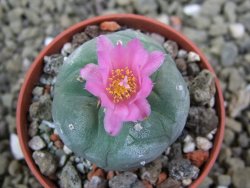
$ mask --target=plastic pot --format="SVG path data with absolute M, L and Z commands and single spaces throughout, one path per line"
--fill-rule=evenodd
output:
M 104 21 L 115 21 L 122 25 L 126 25 L 126 26 L 144 31 L 157 33 L 165 37 L 178 43 L 180 47 L 188 51 L 193 51 L 200 55 L 201 61 L 201 67 L 208 69 L 215 74 L 213 69 L 199 49 L 188 39 L 180 33 L 168 26 L 153 19 L 142 16 L 130 14 L 120 14 L 116 15 L 112 15 L 96 17 L 86 20 L 72 26 L 57 36 L 49 45 L 45 47 L 35 60 L 27 73 L 19 95 L 17 107 L 16 121 L 17 123 L 17 130 L 21 147 L 26 161 L 30 169 L 43 187 L 56 187 L 56 185 L 48 178 L 42 175 L 32 158 L 32 152 L 28 146 L 28 121 L 27 116 L 32 97 L 32 91 L 39 79 L 42 72 L 43 64 L 43 57 L 59 52 L 64 44 L 72 39 L 72 36 L 77 33 L 82 32 L 86 26 L 90 25 L 99 24 Z M 215 136 L 213 149 L 211 149 L 209 159 L 201 170 L 199 177 L 189 186 L 193 188 L 198 187 L 207 175 L 214 164 L 220 150 L 224 134 L 225 116 L 223 95 L 217 77 L 216 80 L 216 88 L 217 90 L 215 103 L 219 119 L 219 124 L 217 132 Z

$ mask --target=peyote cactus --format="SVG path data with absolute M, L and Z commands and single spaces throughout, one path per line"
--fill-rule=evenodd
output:
M 71 54 L 62 67 L 57 78 L 55 89 L 52 113 L 57 130 L 61 138 L 70 149 L 78 155 L 83 157 L 94 163 L 98 166 L 110 170 L 124 170 L 140 166 L 153 160 L 159 156 L 170 144 L 174 142 L 181 133 L 185 125 L 189 107 L 189 95 L 187 87 L 183 79 L 170 55 L 166 53 L 163 47 L 147 35 L 131 30 L 126 30 L 106 35 L 114 44 L 120 46 L 121 49 L 130 41 L 135 38 L 142 43 L 146 51 L 150 53 L 154 51 L 160 52 L 158 62 L 162 59 L 162 64 L 155 68 L 156 64 L 152 64 L 152 70 L 147 70 L 153 74 L 150 77 L 154 84 L 150 91 L 143 91 L 146 97 L 145 101 L 146 107 L 140 110 L 145 110 L 145 116 L 138 116 L 137 121 L 131 117 L 137 112 L 127 108 L 128 114 L 131 110 L 133 113 L 129 115 L 124 115 L 124 111 L 122 112 L 123 116 L 110 115 L 111 121 L 104 120 L 108 115 L 106 104 L 103 104 L 102 92 L 93 91 L 94 85 L 91 85 L 91 81 L 95 84 L 101 84 L 95 82 L 95 73 L 91 68 L 96 67 L 99 61 L 104 61 L 105 57 L 101 59 L 98 55 L 96 46 L 99 38 L 92 39 L 79 47 Z M 104 96 L 114 97 L 106 100 L 114 102 L 114 106 L 124 99 L 129 100 L 130 95 L 138 91 L 135 85 L 139 83 L 133 76 L 133 72 L 123 69 L 129 73 L 125 77 L 116 69 L 114 74 L 108 71 L 108 75 L 110 79 L 124 78 L 118 82 L 114 81 L 105 89 L 111 93 Z M 87 78 L 82 82 L 79 78 L 80 74 L 84 79 L 87 73 L 92 75 L 92 80 Z M 108 124 L 111 123 L 116 122 L 115 127 L 112 127 Z M 137 59 L 138 64 L 143 59 Z M 121 61 L 124 54 L 120 54 Z M 163 59 L 160 54 L 165 54 Z M 138 53 L 135 51 L 131 51 L 131 53 Z M 80 72 L 83 67 L 84 71 Z M 146 96 L 145 92 L 149 92 Z M 146 112 L 145 108 L 149 108 Z M 128 118 L 121 119 L 126 116 Z

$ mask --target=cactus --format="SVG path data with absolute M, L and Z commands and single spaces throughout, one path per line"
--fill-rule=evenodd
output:
M 96 38 L 85 43 L 76 49 L 68 58 L 61 68 L 57 78 L 52 109 L 52 115 L 59 135 L 65 144 L 77 155 L 86 158 L 98 166 L 108 170 L 125 170 L 141 166 L 155 159 L 171 144 L 176 140 L 181 133 L 184 127 L 189 109 L 189 93 L 185 81 L 177 69 L 175 63 L 169 54 L 166 54 L 164 62 L 158 70 L 151 76 L 154 86 L 152 91 L 147 99 L 151 107 L 151 113 L 149 117 L 139 122 L 125 122 L 120 133 L 116 136 L 111 136 L 105 131 L 103 123 L 104 115 L 104 109 L 100 106 L 97 98 L 84 89 L 85 82 L 79 82 L 79 72 L 81 68 L 87 64 L 92 63 L 97 64 L 96 43 Z M 140 40 L 148 51 L 160 51 L 166 53 L 163 47 L 147 35 L 131 30 L 126 30 L 106 35 L 115 44 L 118 40 L 125 44 L 132 39 L 136 38 Z

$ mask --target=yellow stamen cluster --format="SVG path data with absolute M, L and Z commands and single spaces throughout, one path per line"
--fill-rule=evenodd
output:
M 131 97 L 132 94 L 136 92 L 136 79 L 132 71 L 127 67 L 126 68 L 116 69 L 112 70 L 111 75 L 109 78 L 109 84 L 107 88 L 106 89 L 111 96 L 113 97 L 113 101 L 116 103 L 120 102 Z

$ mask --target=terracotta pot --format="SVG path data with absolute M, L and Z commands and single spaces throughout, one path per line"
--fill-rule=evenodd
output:
M 145 31 L 158 33 L 167 38 L 177 42 L 180 47 L 188 51 L 193 51 L 200 55 L 201 61 L 201 66 L 209 70 L 214 73 L 214 71 L 203 54 L 201 52 L 191 41 L 181 34 L 170 27 L 155 20 L 143 16 L 128 14 L 121 14 L 117 15 L 111 15 L 92 18 L 74 25 L 60 34 L 41 52 L 32 65 L 27 73 L 26 77 L 20 92 L 18 101 L 16 118 L 17 124 L 17 130 L 21 147 L 26 161 L 30 169 L 41 184 L 45 187 L 56 187 L 56 185 L 50 180 L 41 174 L 38 168 L 35 164 L 32 158 L 32 153 L 28 146 L 28 124 L 27 115 L 32 96 L 32 90 L 38 81 L 42 71 L 43 63 L 43 58 L 45 55 L 49 55 L 60 52 L 60 50 L 65 43 L 71 40 L 73 35 L 82 31 L 83 31 L 86 26 L 96 24 L 100 24 L 101 22 L 111 20 L 116 21 L 120 24 L 133 28 Z M 207 162 L 204 166 L 199 177 L 189 186 L 193 188 L 198 187 L 198 186 L 208 174 L 214 163 L 220 150 L 221 144 L 223 139 L 225 119 L 224 102 L 222 92 L 217 77 L 216 79 L 216 106 L 219 118 L 219 125 L 214 142 L 214 146 L 210 152 L 210 156 Z

